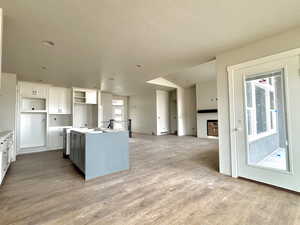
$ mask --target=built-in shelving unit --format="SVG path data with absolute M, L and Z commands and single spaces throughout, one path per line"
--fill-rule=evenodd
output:
M 99 93 L 97 89 L 71 88 L 53 86 L 49 84 L 37 83 L 20 81 L 18 84 L 19 93 L 18 100 L 18 123 L 17 144 L 18 154 L 52 150 L 63 149 L 63 144 L 64 128 L 81 127 L 98 127 L 99 109 L 100 105 L 98 97 Z
M 98 127 L 98 115 L 99 117 L 98 102 L 99 98 L 98 97 L 98 90 L 94 89 L 89 89 L 73 88 L 73 126 L 76 127 Z
M 46 99 L 31 98 L 23 97 L 21 100 L 21 112 L 47 112 L 46 101 Z
M 84 91 L 80 91 L 76 90 L 78 91 L 74 91 L 74 103 L 82 104 L 86 104 L 86 92 Z

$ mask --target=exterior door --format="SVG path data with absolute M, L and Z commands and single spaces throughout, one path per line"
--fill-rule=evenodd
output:
M 300 92 L 299 59 L 298 55 L 291 56 L 283 54 L 276 56 L 270 57 L 229 68 L 230 76 L 231 137 L 232 145 L 232 160 L 233 176 L 246 178 L 292 190 L 296 191 L 300 191 L 300 140 L 299 136 L 300 128 L 300 122 L 299 118 L 300 108 L 299 100 Z
M 123 130 L 126 128 L 125 123 L 126 125 L 125 116 L 125 104 L 123 99 L 113 99 L 112 102 L 112 114 L 114 121 L 114 129 Z

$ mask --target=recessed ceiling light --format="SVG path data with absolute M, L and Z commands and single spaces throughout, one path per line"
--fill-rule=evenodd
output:
M 139 64 L 136 65 L 137 68 L 141 68 L 143 66 Z
M 42 43 L 44 46 L 51 47 L 55 46 L 55 43 L 51 41 L 47 40 L 43 40 L 45 41 L 42 41 Z

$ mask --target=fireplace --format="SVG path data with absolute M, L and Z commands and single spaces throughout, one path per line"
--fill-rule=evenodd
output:
M 218 137 L 218 120 L 207 120 L 207 136 L 216 137 Z

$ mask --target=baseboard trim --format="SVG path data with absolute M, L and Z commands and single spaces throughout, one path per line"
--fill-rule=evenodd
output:
M 60 148 L 48 148 L 44 147 L 46 148 L 25 148 L 27 149 L 22 151 L 22 150 L 19 152 L 17 152 L 17 155 L 22 155 L 36 153 L 42 152 L 53 151 L 57 151 L 62 149 Z

